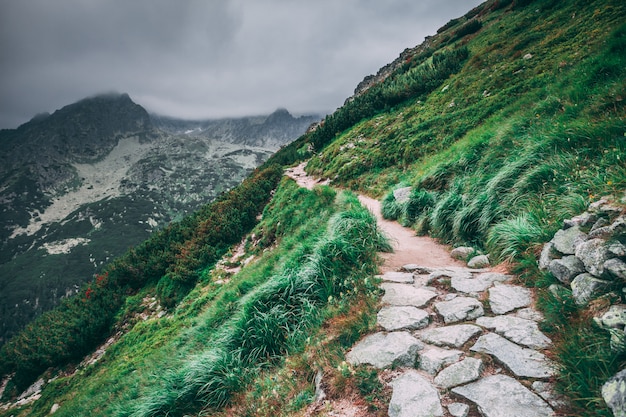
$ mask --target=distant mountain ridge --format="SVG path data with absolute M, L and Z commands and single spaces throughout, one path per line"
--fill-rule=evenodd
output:
M 231 118 L 196 120 L 185 120 L 156 115 L 151 115 L 153 125 L 160 130 L 173 134 L 183 134 L 195 137 L 201 137 L 209 139 L 223 140 L 234 143 L 250 146 L 258 146 L 278 149 L 279 147 L 288 143 L 303 132 L 312 124 L 320 120 L 318 115 L 305 115 L 298 117 L 294 117 L 285 108 L 279 108 L 271 114 L 266 116 L 252 116 L 237 118 Z
M 50 114 L 41 114 L 15 129 L 0 131 L 0 302 L 0 343 L 36 315 L 54 306 L 62 296 L 71 294 L 106 263 L 129 247 L 146 239 L 151 232 L 213 200 L 218 194 L 236 185 L 276 150 L 302 134 L 318 116 L 293 117 L 286 109 L 280 109 L 270 115 L 217 120 L 189 121 L 151 115 L 126 94 L 106 94 L 87 98 L 66 106 Z

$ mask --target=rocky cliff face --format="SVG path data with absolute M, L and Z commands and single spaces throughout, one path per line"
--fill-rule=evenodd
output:
M 271 115 L 214 121 L 192 122 L 151 116 L 128 96 L 111 94 L 89 98 L 67 106 L 50 115 L 39 115 L 17 129 L 0 131 L 0 316 L 0 343 L 36 315 L 54 306 L 61 297 L 72 294 L 107 262 L 143 240 L 154 230 L 195 210 L 238 183 L 282 145 L 298 137 L 315 120 L 314 116 L 295 118 L 283 109 Z

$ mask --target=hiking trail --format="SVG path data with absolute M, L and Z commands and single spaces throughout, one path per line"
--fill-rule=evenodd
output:
M 544 353 L 551 345 L 551 340 L 539 330 L 538 323 L 544 318 L 533 307 L 534 295 L 531 290 L 516 283 L 516 277 L 493 269 L 471 269 L 451 257 L 447 248 L 431 238 L 416 236 L 413 230 L 382 218 L 379 201 L 359 194 L 359 199 L 376 217 L 380 228 L 392 242 L 394 253 L 381 253 L 384 263 L 381 268 L 382 307 L 377 316 L 379 331 L 361 338 L 346 355 L 346 361 L 353 366 L 367 364 L 382 370 L 382 379 L 393 389 L 388 411 L 390 417 L 546 417 L 555 415 L 555 411 L 567 406 L 565 400 L 555 395 L 553 381 L 556 376 L 556 366 Z M 306 162 L 285 171 L 301 186 L 310 189 L 317 185 L 328 184 L 308 176 L 304 170 Z M 327 415 L 360 417 L 368 414 L 363 408 L 346 406 L 344 401 L 328 404 L 334 411 Z

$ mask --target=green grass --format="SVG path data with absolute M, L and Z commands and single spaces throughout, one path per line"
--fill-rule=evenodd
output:
M 448 25 L 398 67 L 389 79 L 347 104 L 326 121 L 323 127 L 280 150 L 268 163 L 289 164 L 309 157 L 308 170 L 342 187 L 382 198 L 383 214 L 450 244 L 468 244 L 488 252 L 494 260 L 507 260 L 528 286 L 536 287 L 540 295 L 538 303 L 546 318 L 543 328 L 556 343 L 550 354 L 559 365 L 559 389 L 573 400 L 572 415 L 608 416 L 610 412 L 601 400 L 599 386 L 626 363 L 622 357 L 609 351 L 609 334 L 592 326 L 592 312 L 576 306 L 566 288 L 553 293 L 548 289 L 555 279 L 537 269 L 536 258 L 541 247 L 562 225 L 563 220 L 584 211 L 588 204 L 604 194 L 622 195 L 626 185 L 626 24 L 626 3 L 619 1 L 506 1 L 490 1 Z M 353 195 L 323 187 L 309 191 L 284 178 L 263 212 L 261 221 L 244 240 L 246 255 L 257 259 L 233 276 L 214 269 L 199 240 L 193 240 L 192 276 L 195 287 L 187 288 L 166 319 L 139 321 L 130 313 L 142 311 L 140 299 L 155 292 L 147 287 L 125 302 L 125 312 L 115 316 L 116 327 L 128 323 L 128 330 L 95 367 L 81 368 L 77 376 L 60 378 L 44 390 L 42 400 L 14 415 L 46 415 L 54 401 L 63 403 L 57 415 L 112 415 L 125 416 L 198 414 L 283 416 L 299 415 L 312 400 L 315 374 L 323 370 L 332 395 L 353 394 L 369 404 L 371 414 L 382 413 L 388 393 L 378 385 L 373 370 L 343 364 L 345 350 L 375 325 L 376 293 L 371 277 L 375 267 L 374 251 L 386 249 L 368 212 L 361 208 Z M 412 186 L 408 201 L 399 204 L 392 195 L 395 187 Z M 167 272 L 184 278 L 189 270 L 170 268 Z

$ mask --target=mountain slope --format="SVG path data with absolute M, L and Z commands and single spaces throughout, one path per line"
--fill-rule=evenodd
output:
M 182 218 L 237 184 L 281 145 L 304 133 L 314 116 L 294 118 L 284 109 L 268 116 L 203 122 L 203 126 L 226 126 L 206 134 L 184 134 L 190 127 L 189 122 L 169 119 L 169 124 L 184 128 L 166 130 L 161 118 L 152 117 L 125 94 L 110 94 L 85 99 L 65 107 L 49 115 L 40 115 L 17 129 L 0 131 L 0 201 L 4 202 L 0 220 L 0 344 L 36 316 L 58 304 L 61 298 L 76 293 L 81 284 L 92 279 L 107 263 L 173 220 Z
M 525 284 L 536 288 L 546 318 L 543 328 L 557 344 L 552 356 L 559 364 L 560 389 L 571 401 L 570 415 L 610 416 L 599 387 L 625 365 L 624 353 L 610 351 L 609 333 L 593 326 L 592 316 L 613 304 L 623 304 L 623 282 L 615 282 L 615 292 L 585 307 L 576 305 L 566 291 L 554 295 L 556 278 L 536 268 L 540 249 L 569 217 L 583 212 L 599 196 L 613 193 L 617 206 L 626 188 L 625 106 L 626 84 L 626 5 L 620 1 L 491 0 L 446 25 L 422 46 L 413 48 L 358 88 L 357 93 L 318 127 L 274 154 L 249 181 L 254 183 L 264 171 L 263 190 L 269 201 L 247 236 L 233 212 L 219 205 L 222 216 L 208 219 L 219 206 L 209 206 L 128 255 L 108 275 L 137 284 L 120 301 L 107 336 L 114 335 L 106 354 L 94 364 L 70 365 L 96 345 L 97 337 L 76 348 L 74 358 L 46 358 L 45 366 L 28 368 L 39 352 L 31 352 L 38 336 L 47 334 L 42 319 L 3 347 L 0 366 L 3 375 L 18 371 L 4 395 L 16 394 L 49 366 L 61 368 L 43 375 L 49 382 L 36 403 L 8 411 L 12 415 L 47 415 L 56 402 L 58 415 L 154 416 L 159 415 L 305 415 L 321 387 L 333 400 L 357 398 L 375 415 L 386 414 L 384 376 L 369 367 L 351 367 L 343 361 L 347 350 L 359 337 L 375 328 L 375 308 L 379 295 L 371 283 L 376 264 L 372 253 L 383 246 L 367 213 L 349 193 L 338 193 L 327 186 L 305 191 L 286 178 L 276 186 L 282 168 L 307 159 L 309 173 L 383 199 L 385 215 L 452 244 L 472 244 L 519 273 Z M 83 289 L 75 304 L 91 312 L 92 285 Z M 230 241 L 204 247 L 204 237 L 232 231 Z M 235 206 L 244 200 L 237 195 L 256 195 L 248 183 L 231 194 Z M 396 200 L 394 189 L 409 187 L 408 200 Z M 230 248 L 232 254 L 215 267 L 214 261 Z M 148 282 L 135 282 L 146 270 L 151 274 Z M 60 326 L 54 336 L 71 335 Z M 41 347 L 54 351 L 55 342 Z M 241 239 L 238 248 L 229 245 Z

